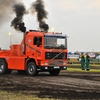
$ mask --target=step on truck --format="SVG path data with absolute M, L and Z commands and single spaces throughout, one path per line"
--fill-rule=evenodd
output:
M 8 73 L 9 74 L 13 71 L 11 70 L 16 70 L 20 73 L 28 72 L 27 73 L 32 76 L 37 75 L 38 75 L 39 72 L 46 71 L 50 73 L 50 75 L 58 75 L 60 72 L 60 70 L 66 70 L 67 68 L 68 51 L 67 48 L 67 36 L 60 33 L 45 32 L 34 30 L 30 30 L 24 34 L 23 35 L 23 39 L 21 43 L 22 44 L 15 45 L 11 45 L 10 50 L 0 50 L 0 74 L 4 74 Z

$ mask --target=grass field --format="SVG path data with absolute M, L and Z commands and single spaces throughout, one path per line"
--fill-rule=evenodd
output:
M 90 69 L 89 71 L 83 70 L 80 68 L 67 68 L 67 71 L 73 71 L 86 72 L 100 72 L 100 69 Z
M 9 92 L 0 91 L 0 100 L 61 100 L 59 99 L 55 99 L 43 98 L 44 99 L 36 97 L 31 95 L 26 95 L 19 93 L 20 94 L 14 93 L 10 93 L 12 92 L 7 93 Z
M 90 61 L 90 63 L 100 63 L 100 61 Z M 82 62 L 80 61 L 73 61 L 67 60 L 67 62 Z
M 82 70 L 81 67 L 81 62 L 80 64 L 78 60 L 76 64 L 73 62 L 71 63 L 73 64 L 66 64 L 69 66 L 75 66 L 75 68 L 71 68 L 67 68 L 67 71 L 75 71 L 88 72 L 100 72 L 100 69 L 95 69 L 95 67 L 100 67 L 100 64 L 95 64 L 98 62 L 93 62 L 90 64 L 88 65 L 93 66 L 94 66 L 94 69 L 90 69 L 90 71 Z M 78 66 L 79 67 L 80 65 L 80 68 L 76 68 Z M 78 64 L 77 65 L 77 63 L 78 63 Z
M 81 64 L 68 64 L 70 67 L 70 65 L 77 66 L 81 66 Z M 96 66 L 100 67 L 100 65 L 92 64 L 88 64 L 91 66 Z

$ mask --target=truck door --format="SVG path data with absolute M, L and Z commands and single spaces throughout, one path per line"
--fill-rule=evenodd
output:
M 26 45 L 26 51 L 27 55 L 31 55 L 29 56 L 33 55 L 36 56 L 36 57 L 40 55 L 42 50 L 42 37 L 34 37 L 36 36 L 32 37 L 33 36 L 29 37 L 28 38 L 28 42 L 27 40 L 28 43 Z M 40 40 L 40 44 L 39 41 L 38 40 Z
M 33 46 L 35 50 L 34 51 L 34 56 L 39 56 L 41 54 L 42 50 L 42 37 L 34 37 L 33 40 Z

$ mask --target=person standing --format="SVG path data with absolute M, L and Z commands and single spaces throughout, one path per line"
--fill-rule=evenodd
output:
M 85 70 L 85 58 L 82 52 L 81 57 L 81 64 L 82 70 Z
M 88 53 L 86 53 L 86 70 L 89 71 L 90 69 L 90 65 L 89 67 L 90 61 L 90 55 L 89 57 Z

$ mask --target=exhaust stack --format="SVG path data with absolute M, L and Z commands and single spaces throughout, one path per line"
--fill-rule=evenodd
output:
M 24 55 L 25 53 L 25 33 L 23 33 L 23 42 L 22 49 Z

